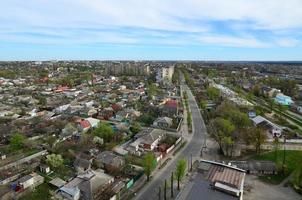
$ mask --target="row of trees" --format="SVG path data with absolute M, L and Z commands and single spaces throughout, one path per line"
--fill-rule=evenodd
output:
M 195 84 L 194 83 L 193 79 L 192 79 L 190 74 L 186 68 L 182 67 L 181 70 L 182 74 L 183 73 L 186 83 L 189 87 L 191 87 Z
M 179 77 L 180 73 L 179 75 L 179 69 L 178 68 L 174 68 L 174 72 L 172 78 L 172 83 L 175 85 L 179 85 Z
M 180 183 L 183 179 L 185 175 L 187 169 L 186 160 L 184 159 L 180 159 L 177 163 L 177 164 L 175 172 L 172 172 L 171 179 L 171 197 L 173 197 L 173 182 L 175 178 L 177 182 L 177 189 L 180 190 Z M 145 155 L 143 161 L 143 165 L 144 171 L 147 177 L 147 181 L 151 180 L 150 179 L 150 176 L 152 172 L 156 167 L 157 164 L 156 159 L 153 153 L 150 152 Z M 167 183 L 165 179 L 165 181 L 164 196 L 166 200 L 166 197 Z M 161 196 L 160 192 L 159 190 L 159 196 Z M 161 187 L 159 187 L 160 189 L 161 191 Z
M 277 88 L 279 89 L 285 94 L 289 96 L 295 96 L 298 92 L 298 86 L 296 81 L 295 80 L 287 79 L 280 79 L 276 77 L 271 76 L 263 80 L 263 83 L 271 87 Z
M 183 92 L 183 97 L 185 105 L 187 112 L 187 122 L 189 130 L 190 131 L 192 131 L 192 113 L 190 111 L 188 101 L 188 96 L 186 91 Z

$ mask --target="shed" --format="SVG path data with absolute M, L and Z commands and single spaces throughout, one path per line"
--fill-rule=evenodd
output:
M 49 182 L 50 184 L 58 188 L 61 188 L 64 184 L 65 186 L 66 182 L 60 178 L 56 177 L 58 178 L 55 178 Z
M 276 164 L 274 162 L 270 161 L 230 161 L 231 165 L 235 166 L 246 171 L 249 174 L 276 174 L 277 172 Z

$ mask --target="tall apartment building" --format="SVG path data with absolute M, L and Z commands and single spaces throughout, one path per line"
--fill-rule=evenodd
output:
M 128 62 L 130 63 L 112 63 L 108 65 L 105 66 L 105 71 L 107 75 L 134 75 L 138 76 L 143 75 L 149 75 L 150 73 L 150 68 L 148 64 L 143 65 L 138 63 Z
M 156 77 L 157 83 L 166 84 L 170 84 L 172 82 L 172 78 L 174 71 L 174 66 L 170 66 L 168 67 L 163 67 L 158 69 Z

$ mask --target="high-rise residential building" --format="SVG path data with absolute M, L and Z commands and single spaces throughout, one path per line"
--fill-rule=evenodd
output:
M 172 82 L 172 78 L 174 71 L 174 66 L 170 66 L 168 67 L 163 67 L 158 69 L 156 77 L 157 82 L 163 84 L 170 84 Z
M 148 64 L 142 65 L 144 64 L 133 62 L 129 62 L 125 63 L 114 63 L 110 64 L 105 67 L 105 71 L 107 75 L 139 75 L 137 76 L 145 75 L 149 75 L 150 73 L 150 68 Z

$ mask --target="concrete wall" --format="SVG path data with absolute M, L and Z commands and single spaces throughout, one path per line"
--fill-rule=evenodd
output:
M 8 164 L 4 166 L 0 167 L 0 171 L 3 170 L 16 166 L 17 166 L 24 163 L 29 161 L 35 158 L 40 156 L 45 155 L 47 154 L 47 150 L 42 150 L 44 151 L 41 151 L 32 155 L 25 157 L 14 162 Z
M 4 185 L 13 181 L 20 177 L 20 174 L 15 174 L 17 175 L 12 176 L 0 181 L 0 185 Z

